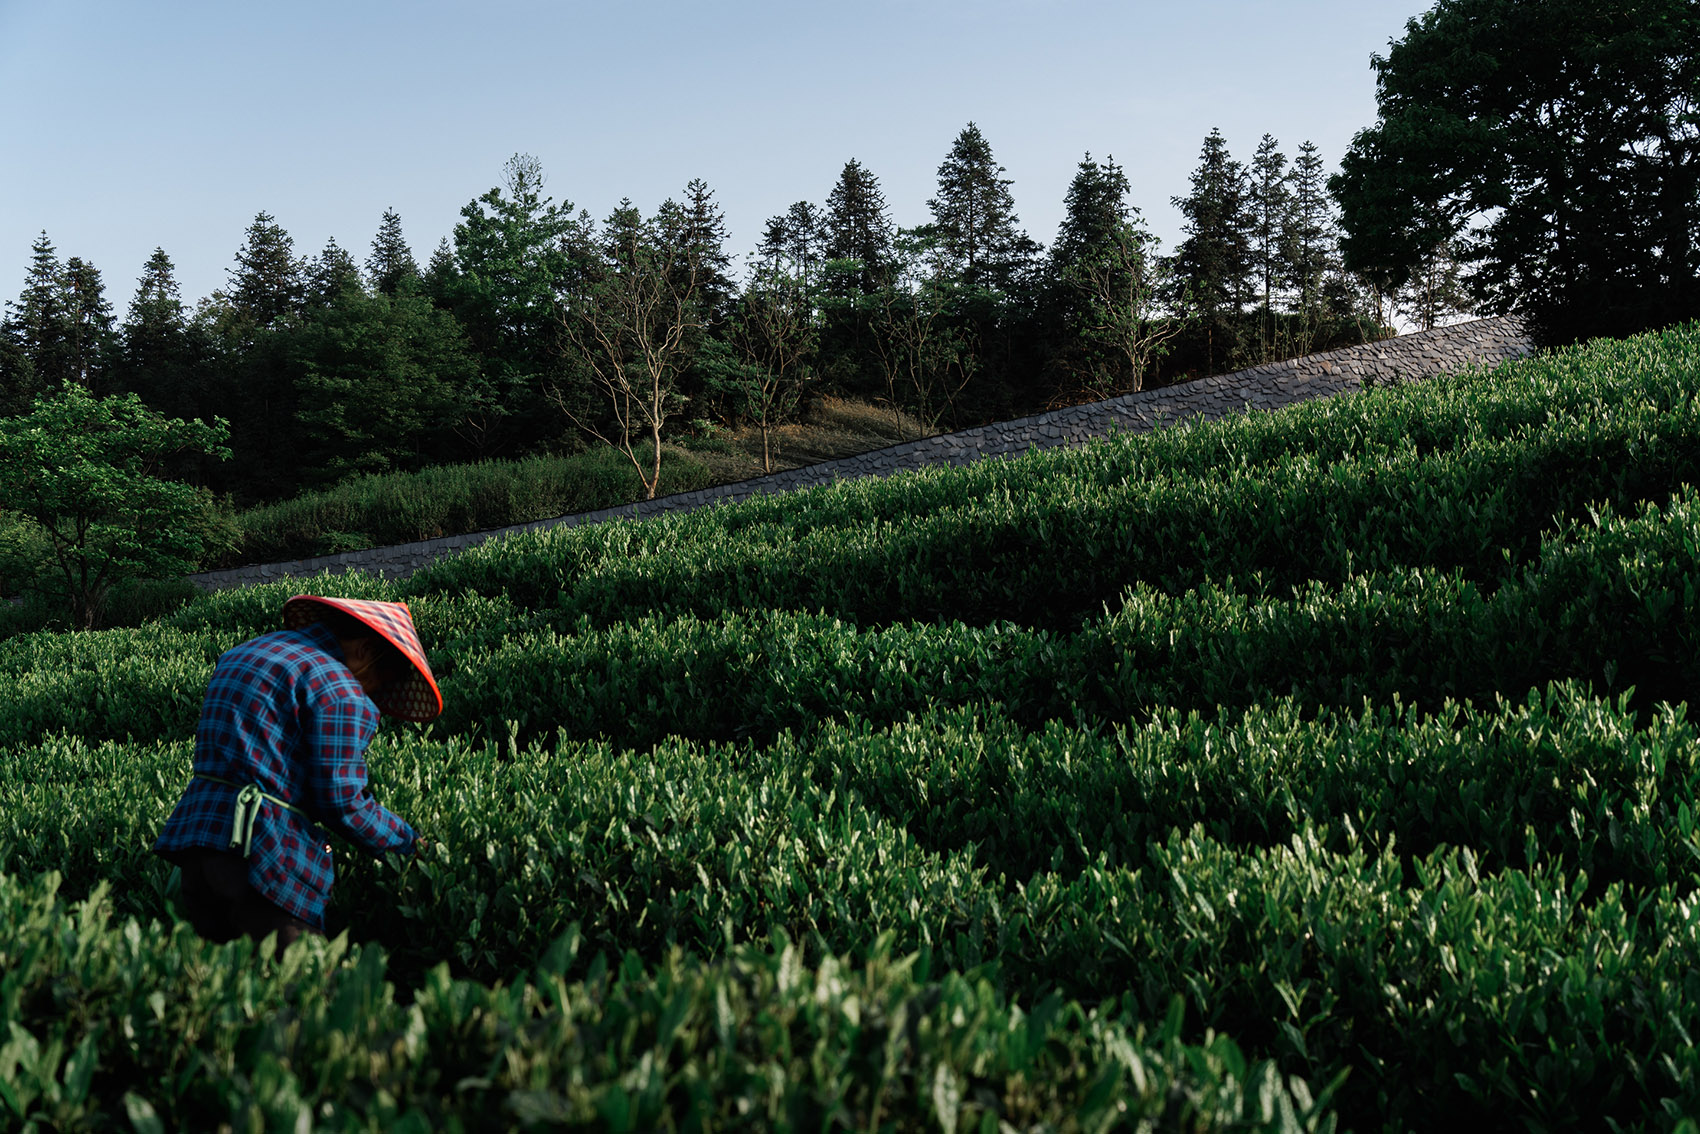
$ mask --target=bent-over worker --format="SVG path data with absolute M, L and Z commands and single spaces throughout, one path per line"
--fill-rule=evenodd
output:
M 247 641 L 222 654 L 211 678 L 197 727 L 192 777 L 153 849 L 181 868 L 181 907 L 200 935 L 215 942 L 276 932 L 280 948 L 306 933 L 324 933 L 324 909 L 335 877 L 324 829 L 332 830 L 373 855 L 416 853 L 419 839 L 410 824 L 377 803 L 368 787 L 365 753 L 377 731 L 380 711 L 406 720 L 429 721 L 442 711 L 442 700 L 405 603 L 299 595 L 284 604 L 283 629 Z

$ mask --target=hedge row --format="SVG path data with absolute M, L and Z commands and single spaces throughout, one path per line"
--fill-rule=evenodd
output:
M 1054 994 L 1090 1004 L 1113 999 L 1119 1019 L 1157 1019 L 1179 995 L 1194 1026 L 1215 1026 L 1315 1084 L 1351 1069 L 1338 1100 L 1347 1119 L 1487 1110 L 1505 1121 L 1570 1113 L 1579 1128 L 1651 1113 L 1667 1099 L 1700 1106 L 1679 1037 L 1694 1025 L 1692 877 L 1700 748 L 1694 729 L 1674 713 L 1641 730 L 1626 709 L 1555 689 L 1541 699 L 1452 722 L 1382 712 L 1304 722 L 1289 706 L 1227 726 L 1180 718 L 1106 738 L 1059 728 L 1025 738 L 1004 722 L 951 713 L 877 733 L 856 726 L 762 748 L 671 743 L 649 753 L 615 752 L 603 745 L 499 749 L 412 739 L 389 742 L 372 759 L 379 794 L 437 840 L 431 856 L 402 872 L 345 856 L 338 908 L 397 910 L 398 919 L 364 927 L 405 989 L 425 988 L 442 958 L 476 981 L 510 980 L 574 925 L 594 950 L 661 963 L 681 947 L 697 957 L 727 956 L 783 930 L 812 964 L 861 951 L 883 933 L 897 951 L 927 950 L 941 970 L 979 969 L 1001 994 L 1032 1005 Z M 63 740 L 29 756 L 36 777 L 0 783 L 0 858 L 27 874 L 65 869 L 77 894 L 111 878 L 143 914 L 160 912 L 170 885 L 165 868 L 144 849 L 186 772 L 186 747 L 85 746 Z M 1539 1071 L 1536 1098 L 1499 1096 Z
M 1183 1044 L 1178 1009 L 1151 1033 L 1052 997 L 1023 1010 L 973 974 L 930 976 L 928 961 L 876 944 L 866 959 L 828 958 L 810 967 L 785 943 L 739 949 L 706 966 L 673 955 L 650 967 L 633 957 L 582 963 L 577 935 L 565 932 L 527 978 L 492 987 L 452 979 L 442 966 L 431 972 L 408 1004 L 396 1001 L 381 950 L 311 940 L 275 957 L 269 945 L 206 946 L 181 924 L 172 932 L 113 917 L 103 892 L 74 907 L 57 898 L 52 874 L 27 883 L 0 874 L 0 1114 L 13 1129 L 132 1129 L 141 1134 L 216 1128 L 407 1132 L 595 1128 L 609 1131 L 868 1128 L 902 1131 L 1015 1128 L 1100 1129 L 1147 1124 L 1201 1131 L 1329 1131 L 1327 1100 L 1265 1061 L 1251 1061 L 1226 1037 Z
M 1147 717 L 1161 708 L 1211 710 L 1291 697 L 1305 707 L 1347 707 L 1399 698 L 1433 708 L 1449 699 L 1486 703 L 1555 681 L 1582 680 L 1602 692 L 1634 689 L 1640 709 L 1682 700 L 1700 677 L 1700 494 L 1684 489 L 1664 507 L 1569 527 L 1543 543 L 1539 561 L 1490 593 L 1459 576 L 1418 569 L 1351 577 L 1338 588 L 1315 583 L 1283 600 L 1258 599 L 1230 580 L 1173 597 L 1142 587 L 1127 593 L 1116 611 L 1069 635 L 1012 626 L 912 625 L 861 629 L 829 616 L 766 611 L 715 618 L 652 616 L 603 630 L 582 619 L 573 633 L 489 624 L 506 600 L 422 600 L 419 619 L 438 647 L 447 707 L 437 734 L 606 736 L 625 746 L 645 747 L 670 736 L 759 740 L 852 716 L 888 723 L 935 705 L 998 703 L 1031 728 L 1053 718 L 1088 724 Z M 13 679 L 13 697 L 0 711 L 0 744 L 28 743 L 61 729 L 91 740 L 189 736 L 213 658 L 236 636 L 158 626 L 97 636 L 26 638 L 0 647 L 0 673 Z

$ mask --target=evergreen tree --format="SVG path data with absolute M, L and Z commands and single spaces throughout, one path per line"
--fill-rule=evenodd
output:
M 925 235 L 932 241 L 941 273 L 971 289 L 1008 293 L 1018 284 L 1039 248 L 1019 228 L 1009 181 L 1001 176 L 1005 168 L 995 162 L 990 145 L 972 121 L 960 133 L 938 171 L 938 195 L 927 202 L 934 218 Z
M 768 271 L 782 271 L 808 278 L 815 277 L 824 257 L 825 219 L 821 211 L 809 201 L 798 201 L 791 205 L 787 212 L 768 219 L 757 255 Z
M 363 282 L 358 265 L 350 253 L 341 247 L 332 236 L 317 257 L 308 265 L 305 276 L 305 294 L 310 305 L 317 308 L 329 307 L 338 299 L 345 288 L 363 289 Z
M 238 318 L 252 331 L 270 328 L 280 320 L 300 311 L 304 296 L 303 266 L 293 255 L 293 240 L 268 212 L 260 211 L 246 231 L 244 243 L 236 254 L 237 267 L 230 269 L 229 301 Z
M 1285 268 L 1288 257 L 1286 245 L 1292 226 L 1291 214 L 1293 202 L 1286 156 L 1280 152 L 1278 140 L 1266 133 L 1262 138 L 1254 157 L 1247 181 L 1247 205 L 1250 222 L 1249 247 L 1251 262 L 1259 286 L 1259 361 L 1273 360 L 1279 353 L 1276 341 L 1275 297 L 1287 274 Z
M 1059 227 L 1057 238 L 1049 253 L 1051 275 L 1055 277 L 1065 274 L 1069 265 L 1079 262 L 1104 249 L 1120 225 L 1130 219 L 1130 208 L 1126 199 L 1131 186 L 1124 172 L 1111 157 L 1101 166 L 1087 153 L 1081 161 L 1065 195 L 1065 215 Z
M 1251 221 L 1247 207 L 1247 175 L 1243 166 L 1232 158 L 1220 131 L 1213 128 L 1202 146 L 1199 165 L 1190 176 L 1191 194 L 1171 199 L 1186 219 L 1181 230 L 1186 234 L 1171 262 L 1175 282 L 1198 315 L 1206 370 L 1213 374 L 1238 360 L 1243 310 L 1250 298 L 1250 279 L 1253 268 L 1250 237 Z
M 1048 255 L 1041 318 L 1055 398 L 1078 401 L 1078 395 L 1097 398 L 1108 396 L 1123 368 L 1119 351 L 1093 334 L 1100 290 L 1096 280 L 1125 242 L 1131 251 L 1143 255 L 1143 241 L 1123 240 L 1122 227 L 1138 214 L 1126 201 L 1131 187 L 1123 170 L 1110 158 L 1101 166 L 1087 152 L 1079 164 L 1065 196 L 1065 214 Z
M 47 392 L 76 378 L 74 317 L 64 267 L 45 231 L 33 243 L 31 262 L 22 294 L 16 302 L 8 304 L 7 325 L 13 360 L 5 394 L 9 412 L 22 412 L 36 394 Z
M 301 446 L 294 333 L 298 332 L 306 310 L 309 264 L 295 256 L 293 240 L 270 213 L 260 211 L 247 229 L 226 289 L 214 293 L 197 314 L 197 322 L 215 345 L 216 356 L 209 378 L 211 402 L 229 415 L 232 449 L 238 456 L 227 471 L 219 471 L 219 487 L 233 492 L 245 503 L 276 499 L 293 493 L 302 485 Z
M 20 334 L 12 323 L 10 314 L 0 315 L 0 419 L 26 411 L 38 391 L 33 365 L 20 344 Z
M 145 358 L 149 352 L 149 339 L 178 335 L 188 327 L 173 262 L 163 248 L 157 247 L 145 264 L 125 322 L 125 339 L 136 355 Z
M 708 338 L 724 339 L 736 306 L 737 288 L 730 275 L 731 258 L 724 246 L 730 235 L 724 216 L 709 187 L 700 179 L 693 179 L 687 186 L 681 203 L 663 202 L 654 221 L 657 238 L 670 247 L 667 258 L 676 276 L 675 294 L 689 295 L 696 311 L 685 319 L 684 368 L 677 381 L 677 394 L 682 403 L 701 398 L 713 384 L 714 376 L 703 364 L 702 346 Z
M 1294 347 L 1298 354 L 1309 353 L 1325 317 L 1324 286 L 1328 271 L 1337 259 L 1336 223 L 1326 184 L 1323 161 L 1314 143 L 1308 140 L 1301 145 L 1293 165 L 1290 182 L 1291 202 L 1284 244 L 1285 258 L 1284 282 L 1290 292 L 1293 312 L 1297 317 Z
M 687 185 L 682 203 L 664 202 L 657 216 L 660 238 L 674 245 L 677 270 L 693 273 L 698 303 L 708 326 L 716 326 L 729 314 L 737 289 L 730 276 L 731 256 L 725 249 L 729 229 L 723 213 L 706 183 L 700 179 L 694 179 Z
M 67 261 L 65 270 L 66 302 L 69 318 L 69 358 L 72 380 L 92 393 L 98 393 L 116 346 L 111 305 L 106 299 L 101 274 L 95 266 L 75 256 Z
M 838 181 L 827 198 L 822 233 L 825 259 L 853 263 L 855 267 L 841 276 L 841 283 L 855 294 L 872 295 L 889 281 L 892 253 L 893 227 L 886 202 L 876 177 L 856 160 L 852 159 L 844 166 Z
M 849 160 L 828 196 L 822 222 L 822 265 L 820 297 L 824 321 L 817 349 L 817 373 L 835 388 L 867 396 L 882 388 L 883 375 L 875 345 L 873 328 L 882 290 L 891 284 L 893 269 L 893 227 L 878 179 L 855 159 Z
M 516 154 L 504 165 L 504 183 L 464 206 L 454 232 L 453 272 L 432 257 L 430 289 L 442 288 L 442 301 L 454 312 L 483 361 L 483 384 L 476 393 L 480 410 L 466 436 L 478 457 L 490 456 L 506 448 L 529 448 L 551 437 L 548 391 L 574 382 L 566 367 L 567 354 L 561 319 L 563 297 L 576 286 L 584 273 L 589 217 L 573 215 L 571 202 L 557 202 L 544 194 L 545 180 L 540 161 L 530 154 Z
M 183 304 L 172 261 L 162 248 L 156 248 L 146 263 L 120 332 L 119 384 L 126 390 L 137 393 L 152 408 L 171 417 L 206 418 L 223 413 L 223 407 L 209 404 L 208 375 L 202 370 L 206 359 L 198 331 L 192 329 Z
M 452 290 L 458 275 L 454 254 L 447 237 L 443 237 L 433 252 L 421 277 L 421 284 L 424 292 L 438 306 L 446 308 L 452 306 Z
M 404 280 L 419 278 L 420 270 L 402 233 L 400 216 L 392 209 L 386 209 L 371 247 L 371 252 L 366 262 L 367 273 L 375 290 L 386 295 L 395 295 Z M 446 242 L 442 247 L 446 252 Z

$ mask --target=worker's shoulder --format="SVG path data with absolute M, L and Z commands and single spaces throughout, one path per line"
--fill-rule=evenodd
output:
M 336 672 L 347 669 L 335 639 L 315 625 L 294 629 L 273 631 L 247 640 L 228 650 L 219 660 L 218 669 L 230 675 L 261 670 L 287 671 L 303 675 L 311 671 L 326 669 Z

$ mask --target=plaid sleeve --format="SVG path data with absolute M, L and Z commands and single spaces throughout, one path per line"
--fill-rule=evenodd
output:
M 379 714 L 375 705 L 364 695 L 352 694 L 329 683 L 312 696 L 310 717 L 304 739 L 308 757 L 307 786 L 315 819 L 372 853 L 411 852 L 417 837 L 408 823 L 379 804 L 370 793 L 364 753 L 377 731 Z

